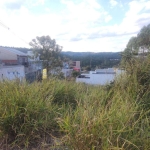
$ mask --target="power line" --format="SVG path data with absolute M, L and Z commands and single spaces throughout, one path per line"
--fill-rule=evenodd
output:
M 16 34 L 11 30 L 10 29 L 10 28 L 3 23 L 1 22 L 3 21 L 0 21 L 0 25 L 9 31 L 15 36 L 24 42 L 24 43 L 29 44 L 28 42 L 27 42 L 22 38 Z
M 10 30 L 11 33 L 15 36 L 21 40 L 25 43 L 29 45 L 29 43 L 24 40 L 24 39 L 17 35 L 12 31 Z
M 5 28 L 9 30 L 9 27 L 8 27 L 0 21 L 0 25 Z

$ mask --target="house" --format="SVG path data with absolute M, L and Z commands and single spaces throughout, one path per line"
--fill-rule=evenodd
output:
M 71 77 L 73 70 L 76 71 L 80 71 L 81 67 L 80 69 L 80 61 L 71 61 L 67 62 L 63 62 L 62 74 L 63 73 L 66 79 L 66 77 Z
M 90 73 L 88 74 L 83 74 L 79 75 L 76 79 L 76 82 L 80 82 L 88 84 L 97 85 L 104 85 L 113 81 L 114 81 L 114 80 L 116 76 L 117 75 L 121 74 L 123 71 L 112 68 L 107 68 L 109 69 L 98 69 L 94 71 L 90 71 Z
M 26 54 L 15 49 L 14 48 L 0 47 L 0 59 L 3 64 L 8 65 L 22 65 L 27 66 L 28 64 L 28 58 L 27 54 Z
M 4 47 L 0 47 L 0 78 L 1 82 L 3 80 L 13 80 L 17 78 L 18 79 L 21 81 L 22 80 L 25 78 L 25 67 L 29 66 L 28 65 L 28 58 L 26 54 L 17 50 L 13 48 Z
M 17 65 L 7 66 L 3 66 L 1 63 L 0 68 L 0 81 L 6 80 L 10 80 L 19 79 L 21 81 L 25 79 L 25 75 L 24 66 L 22 65 Z
M 26 80 L 30 80 L 30 78 L 33 82 L 36 79 L 37 75 L 41 74 L 42 68 L 42 62 L 38 59 L 32 59 L 33 54 L 32 51 L 28 52 L 29 51 L 23 52 L 22 52 L 13 48 L 7 47 L 0 47 L 0 67 L 1 65 L 0 72 L 0 79 L 4 78 L 7 79 L 12 80 L 16 77 L 22 78 L 26 78 Z M 20 68 L 20 72 L 19 70 L 18 68 Z
M 80 66 L 80 61 L 71 61 L 69 64 L 70 68 L 76 71 L 80 71 L 81 67 Z

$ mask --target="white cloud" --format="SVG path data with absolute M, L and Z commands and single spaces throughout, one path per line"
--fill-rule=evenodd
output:
M 112 20 L 112 17 L 109 15 L 105 17 L 105 22 L 110 22 L 108 21 Z
M 40 5 L 44 5 L 45 1 L 46 0 L 33 0 L 29 2 L 31 3 L 29 4 L 32 4 L 34 6 Z M 29 0 L 25 0 L 27 1 Z
M 73 46 L 74 52 L 77 48 L 77 46 L 80 42 L 79 48 L 80 46 L 81 50 L 88 51 L 89 51 L 93 49 L 90 45 L 94 46 L 95 51 L 101 51 L 99 50 L 108 51 L 119 51 L 124 50 L 125 47 L 128 41 L 132 36 L 136 36 L 136 35 L 143 26 L 148 24 L 150 19 L 150 12 L 146 11 L 149 10 L 147 6 L 149 6 L 149 2 L 145 1 L 139 1 L 141 2 L 135 1 L 131 1 L 129 4 L 129 10 L 126 12 L 125 17 L 121 23 L 111 26 L 110 25 L 106 26 L 102 26 L 100 22 L 98 22 L 99 24 L 99 26 L 95 26 L 94 28 L 88 28 L 88 30 L 83 30 L 79 31 L 80 33 L 81 34 L 76 34 L 76 37 L 74 34 L 74 38 L 72 38 L 73 41 L 77 41 L 70 43 L 75 46 Z M 108 21 L 109 20 L 109 16 L 107 13 L 107 18 L 105 15 L 105 21 L 106 21 L 108 17 Z M 86 47 L 84 41 L 88 41 L 87 44 L 87 46 Z M 80 49 L 78 50 L 79 52 L 80 50 Z M 111 20 L 111 15 L 110 18 Z
M 125 17 L 123 20 L 122 24 L 121 25 L 127 32 L 136 31 L 138 32 L 143 26 L 148 24 L 150 19 L 150 11 L 148 11 L 147 10 L 147 6 L 150 4 L 148 3 L 150 2 L 146 1 L 140 0 L 142 1 L 131 1 L 129 4 L 129 10 L 130 11 L 126 12 Z M 148 9 L 150 10 L 150 8 Z
M 103 23 L 105 22 L 109 22 L 112 18 L 101 6 L 101 5 L 98 4 L 96 0 L 84 0 L 81 2 L 76 4 L 72 2 L 74 1 L 62 0 L 62 3 L 66 4 L 67 8 L 67 11 L 66 11 L 64 16 L 62 16 L 63 18 L 66 22 L 67 23 L 63 24 L 62 29 L 63 27 L 66 28 L 64 29 L 69 31 L 70 36 L 75 36 L 82 33 L 86 35 L 91 28 L 95 28 L 95 26 L 99 26 Z M 64 32 L 64 30 L 61 31 Z M 66 15 L 67 14 L 69 15 Z
M 115 0 L 110 0 L 110 3 L 113 8 L 115 6 L 119 3 Z
M 111 20 L 111 16 L 106 12 L 96 0 L 84 0 L 81 2 L 77 2 L 62 0 L 62 3 L 66 5 L 66 8 L 60 15 L 51 13 L 37 15 L 33 13 L 31 7 L 34 7 L 34 1 L 25 0 L 22 4 L 20 0 L 14 0 L 12 4 L 19 2 L 20 7 L 18 9 L 14 9 L 6 8 L 6 2 L 11 2 L 8 0 L 6 0 L 3 4 L 0 10 L 0 18 L 11 30 L 7 30 L 0 26 L 0 29 L 4 31 L 0 33 L 4 36 L 0 36 L 0 41 L 3 41 L 3 44 L 0 43 L 0 45 L 15 46 L 20 46 L 27 47 L 28 45 L 27 43 L 30 42 L 32 38 L 35 38 L 36 36 L 49 35 L 53 38 L 56 38 L 57 43 L 63 46 L 65 50 L 77 50 L 77 45 L 83 47 L 89 51 L 90 49 L 85 46 L 89 45 L 88 47 L 92 47 L 89 44 L 86 44 L 86 40 L 89 36 L 96 25 L 97 26 L 104 22 L 108 22 Z M 81 40 L 77 42 L 79 43 L 73 42 L 69 42 L 75 40 L 75 38 Z M 42 5 L 44 1 L 39 1 L 35 4 L 41 3 Z M 69 47 L 70 44 L 70 49 Z
M 27 43 L 37 36 L 48 35 L 56 39 L 57 43 L 63 46 L 65 51 L 120 51 L 124 49 L 130 37 L 136 34 L 140 29 L 143 25 L 147 25 L 150 18 L 150 13 L 147 11 L 150 10 L 149 6 L 149 2 L 145 1 L 131 1 L 129 4 L 129 9 L 126 13 L 122 23 L 119 24 L 109 25 L 109 21 L 114 18 L 98 3 L 98 0 L 78 0 L 74 1 L 66 0 L 60 0 L 66 8 L 61 11 L 61 14 L 55 14 L 51 12 L 51 7 L 45 6 L 44 10 L 47 10 L 41 14 L 33 13 L 32 8 L 36 8 L 37 6 L 44 5 L 45 1 L 43 0 L 35 1 L 37 0 L 23 0 L 25 1 L 17 0 L 12 0 L 13 4 L 18 2 L 20 7 L 18 9 L 10 9 L 10 7 L 6 7 L 6 3 L 10 2 L 10 0 L 5 1 L 0 1 L 0 20 L 10 28 L 10 31 L 1 26 L 0 27 L 0 34 L 1 32 L 0 41 L 0 45 L 17 46 L 25 47 L 30 46 L 20 39 L 20 37 L 24 39 Z M 12 30 L 15 34 L 15 35 L 11 32 Z M 14 5 L 10 5 L 14 7 Z M 19 36 L 19 38 L 16 37 Z
M 62 0 L 62 3 L 66 4 L 67 9 L 66 14 L 69 14 L 66 18 L 70 23 L 70 19 L 72 22 L 73 20 L 78 22 L 79 23 L 86 23 L 90 21 L 94 21 L 101 17 L 102 13 L 99 12 L 99 9 L 102 7 L 94 0 L 84 0 L 81 2 L 77 4 L 72 1 Z
M 150 10 L 150 2 L 149 0 L 146 4 L 145 9 L 146 10 Z

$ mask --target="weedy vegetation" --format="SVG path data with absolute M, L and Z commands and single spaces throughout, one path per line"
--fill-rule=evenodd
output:
M 124 65 L 125 73 L 117 77 L 115 81 L 111 85 L 101 86 L 95 86 L 77 83 L 70 81 L 54 79 L 53 78 L 40 82 L 36 82 L 31 84 L 25 83 L 19 83 L 14 81 L 10 82 L 6 81 L 0 83 L 0 149 L 46 149 L 51 149 L 49 150 L 57 149 L 80 150 L 150 150 L 150 81 L 149 83 L 150 76 L 150 58 L 146 57 L 142 61 L 138 58 L 133 58 Z

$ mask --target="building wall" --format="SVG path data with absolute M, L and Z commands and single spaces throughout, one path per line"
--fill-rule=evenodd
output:
M 21 65 L 25 65 L 28 61 L 28 60 L 27 56 L 17 56 L 17 64 Z
M 25 77 L 25 73 L 24 66 L 1 66 L 0 69 L 0 81 L 5 80 L 13 80 L 18 78 L 20 81 L 24 79 Z
M 62 69 L 62 73 L 63 73 L 65 77 L 70 77 L 72 75 L 72 71 L 74 70 L 71 69 Z
M 80 69 L 80 61 L 76 61 L 76 66 L 75 67 Z
M 1 62 L 5 63 L 7 65 L 17 65 L 15 64 L 23 65 L 27 65 L 28 59 L 27 55 L 15 49 L 0 47 L 0 58 Z
M 109 83 L 115 79 L 115 74 L 89 74 L 91 75 L 87 74 L 89 75 L 87 76 L 91 78 L 76 78 L 76 82 L 81 82 L 89 84 L 98 85 L 104 85 L 108 83 Z
M 88 74 L 80 74 L 82 75 L 86 77 L 87 78 L 81 78 L 77 77 L 76 80 L 76 82 L 81 82 L 89 84 L 98 85 L 104 85 L 111 82 L 112 80 L 113 82 L 115 78 L 119 75 L 124 74 L 124 70 L 122 70 L 116 69 L 115 72 L 112 72 L 112 69 L 110 68 L 106 70 L 106 72 L 104 72 L 105 70 L 104 69 L 100 70 L 99 71 L 99 72 L 94 71 L 90 71 L 90 73 Z
M 17 60 L 17 55 L 13 53 L 11 53 L 11 52 L 4 49 L 5 48 L 0 47 L 0 60 L 9 60 L 14 61 L 12 60 Z
M 80 61 L 72 61 L 70 64 L 70 68 L 76 68 L 80 69 Z
M 13 64 L 18 64 L 18 61 L 16 60 L 2 60 L 1 62 L 7 65 L 8 64 L 12 65 Z

